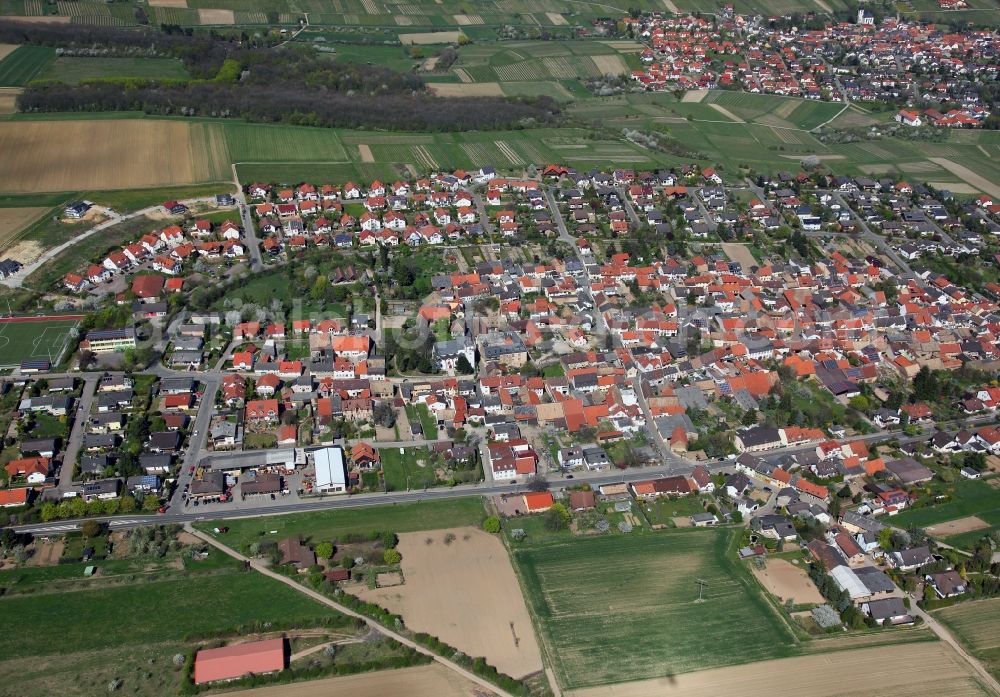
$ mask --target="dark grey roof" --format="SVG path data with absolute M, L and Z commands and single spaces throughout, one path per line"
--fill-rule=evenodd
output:
M 891 592 L 895 590 L 895 586 L 887 575 L 876 567 L 863 567 L 854 570 L 855 574 L 872 594 L 883 592 Z

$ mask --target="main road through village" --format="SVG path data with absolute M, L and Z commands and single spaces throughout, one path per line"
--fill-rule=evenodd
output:
M 128 515 L 94 518 L 116 529 L 129 528 L 152 524 L 189 523 L 205 520 L 221 520 L 317 511 L 331 511 L 372 506 L 439 500 L 473 496 L 490 496 L 521 493 L 529 490 L 525 482 L 462 485 L 448 488 L 434 488 L 395 492 L 336 495 L 299 500 L 293 503 L 226 508 L 223 504 L 209 511 L 179 510 L 180 506 L 171 506 L 163 515 Z M 633 482 L 664 476 L 689 475 L 699 463 L 677 457 L 665 465 L 636 468 L 618 471 L 586 472 L 547 478 L 549 488 L 555 490 L 584 483 L 596 487 L 607 484 Z M 77 529 L 82 520 L 63 520 L 14 527 L 18 531 L 36 535 L 59 534 Z M 899 438 L 897 432 L 877 431 L 860 438 L 867 441 L 876 441 L 896 437 L 901 443 L 927 439 L 929 432 Z M 734 466 L 732 459 L 701 461 L 712 473 L 732 470 Z M 815 444 L 797 447 L 783 448 L 764 456 L 785 455 L 812 450 Z M 966 424 L 981 421 L 971 418 Z

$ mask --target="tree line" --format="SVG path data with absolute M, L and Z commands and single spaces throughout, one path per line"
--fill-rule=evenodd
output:
M 324 91 L 305 91 L 298 85 L 247 86 L 210 83 L 191 83 L 179 85 L 163 85 L 152 82 L 136 85 L 112 82 L 96 82 L 72 86 L 56 83 L 30 85 L 18 99 L 18 108 L 24 112 L 83 112 L 136 111 L 159 116 L 178 115 L 242 118 L 252 122 L 276 123 L 280 122 L 303 126 L 425 131 L 497 130 L 553 122 L 559 108 L 551 108 L 547 97 L 530 100 L 510 100 L 496 97 L 441 99 L 418 93 L 364 95 Z
M 335 62 L 305 46 L 257 47 L 239 37 L 229 37 L 212 33 L 158 33 L 146 30 L 127 30 L 110 28 L 0 23 L 0 43 L 24 43 L 73 49 L 96 48 L 177 58 L 183 62 L 192 79 L 182 80 L 160 80 L 129 78 L 95 79 L 72 85 L 51 81 L 35 81 L 18 97 L 18 108 L 25 112 L 69 112 L 141 111 L 148 114 L 241 118 L 256 122 L 280 122 L 307 126 L 432 131 L 496 130 L 551 123 L 559 117 L 559 103 L 547 96 L 529 98 L 473 97 L 446 99 L 431 96 L 422 78 L 377 66 Z

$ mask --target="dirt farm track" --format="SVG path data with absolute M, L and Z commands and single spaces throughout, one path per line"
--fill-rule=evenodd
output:
M 716 697 L 721 694 L 748 697 L 897 697 L 932 694 L 936 697 L 970 697 L 991 694 L 974 679 L 969 666 L 946 644 L 939 642 L 922 642 L 825 653 L 809 656 L 774 660 L 678 675 L 674 677 L 590 688 L 568 693 L 574 697 Z
M 384 671 L 243 690 L 225 693 L 230 697 L 328 697 L 336 695 L 347 695 L 354 697 L 469 697 L 483 692 L 481 688 L 477 688 L 463 678 L 438 665 L 427 665 L 397 670 Z
M 0 123 L 0 192 L 64 191 L 150 187 L 222 180 L 228 179 L 225 143 L 219 131 L 202 124 L 136 120 L 105 120 L 28 122 L 23 121 Z

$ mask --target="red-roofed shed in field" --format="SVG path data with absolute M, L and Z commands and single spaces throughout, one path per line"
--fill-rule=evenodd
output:
M 194 670 L 194 683 L 199 684 L 220 681 L 234 680 L 248 674 L 263 674 L 281 671 L 286 667 L 285 639 L 267 640 L 199 651 L 196 656 Z

